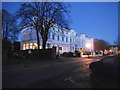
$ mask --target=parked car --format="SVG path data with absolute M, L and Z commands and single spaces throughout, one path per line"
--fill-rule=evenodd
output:
M 94 88 L 119 88 L 119 78 L 114 78 L 110 76 L 98 73 L 91 73 L 90 75 L 90 79 L 91 87 Z
M 105 58 L 95 61 L 97 62 L 92 62 L 89 67 L 93 74 L 94 73 L 98 73 L 103 74 L 109 76 L 117 77 L 118 78 L 120 71 L 120 54 L 118 55 L 105 57 Z

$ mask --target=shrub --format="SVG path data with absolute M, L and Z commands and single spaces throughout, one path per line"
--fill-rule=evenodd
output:
M 65 52 L 64 51 L 63 56 L 67 55 L 67 52 Z
M 90 55 L 91 53 L 92 52 L 84 51 L 78 51 L 78 53 L 83 52 L 83 55 Z
M 2 39 L 2 49 L 11 49 L 12 45 L 12 43 L 5 39 Z
M 65 52 L 64 51 L 63 56 L 69 57 L 73 57 L 73 54 L 75 53 L 71 52 Z

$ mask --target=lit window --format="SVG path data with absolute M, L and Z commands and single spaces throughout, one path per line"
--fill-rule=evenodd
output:
M 51 46 L 54 47 L 54 45 Z
M 48 47 L 49 46 L 46 46 L 46 50 Z
M 33 47 L 33 43 L 30 43 L 30 49 L 34 48 Z
M 28 36 L 28 32 L 26 32 L 26 36 Z
M 42 46 L 40 44 L 39 48 L 42 49 Z
M 35 49 L 35 46 L 33 46 L 33 49 Z
M 26 49 L 29 49 L 29 44 L 26 44 Z
M 62 46 L 62 52 L 64 52 L 64 46 Z
M 34 45 L 34 49 L 38 49 L 38 46 L 36 42 Z
M 23 50 L 25 50 L 25 44 L 23 44 Z
M 66 52 L 68 52 L 68 47 L 66 47 Z

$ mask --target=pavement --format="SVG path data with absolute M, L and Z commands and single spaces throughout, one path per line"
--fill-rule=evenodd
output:
M 3 88 L 92 88 L 90 78 L 91 70 L 90 72 L 89 65 L 90 63 L 97 60 L 99 58 L 103 58 L 101 57 L 92 57 L 88 58 L 74 57 L 62 57 L 61 59 L 53 60 L 39 60 L 19 59 L 17 62 L 16 60 L 3 66 L 2 70 L 3 74 L 1 75 L 3 75 L 2 80 L 3 78 L 2 84 Z

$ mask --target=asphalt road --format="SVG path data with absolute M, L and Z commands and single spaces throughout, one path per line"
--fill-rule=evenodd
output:
M 90 78 L 91 71 L 89 69 L 89 64 L 97 59 L 99 57 L 89 58 L 82 58 L 78 57 L 66 58 L 65 57 L 58 60 L 48 60 L 40 61 L 34 60 L 36 61 L 31 61 L 27 60 L 25 61 L 22 60 L 21 62 L 7 65 L 5 66 L 3 66 L 3 74 L 2 78 L 3 80 L 2 84 L 3 88 L 92 88 Z

